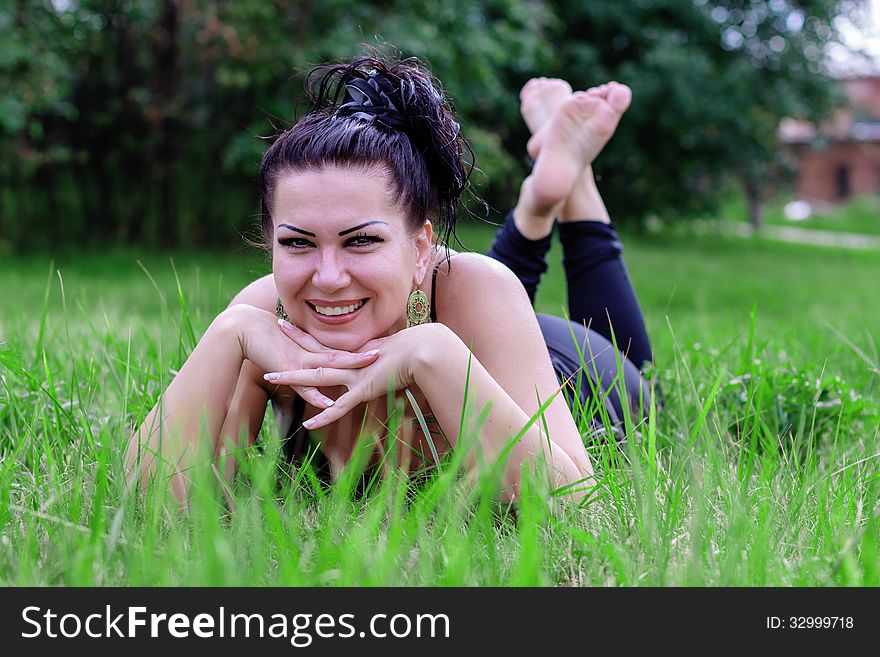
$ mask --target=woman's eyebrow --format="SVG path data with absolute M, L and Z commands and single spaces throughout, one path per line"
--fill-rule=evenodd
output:
M 285 223 L 281 223 L 283 224 L 279 224 L 279 228 L 284 227 L 296 232 L 312 237 L 316 237 L 316 234 L 296 227 Z
M 339 236 L 343 236 L 347 234 L 363 228 L 370 225 L 375 224 L 383 224 L 388 225 L 388 222 L 378 220 L 374 220 L 343 230 L 338 233 Z

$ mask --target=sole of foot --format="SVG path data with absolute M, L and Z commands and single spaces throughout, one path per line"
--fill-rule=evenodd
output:
M 615 82 L 610 82 L 599 86 L 590 88 L 582 92 L 574 92 L 603 99 L 611 107 L 612 113 L 602 112 L 602 116 L 598 117 L 595 122 L 596 133 L 601 137 L 604 133 L 604 146 L 613 134 L 621 117 L 630 106 L 632 98 L 632 92 L 628 86 Z M 549 125 L 549 121 L 534 132 L 527 147 L 531 156 L 535 158 L 543 145 Z M 557 108 L 565 98 L 557 104 Z
M 536 142 L 538 157 L 532 172 L 531 192 L 534 210 L 539 213 L 555 206 L 566 198 L 577 180 L 598 155 L 614 133 L 622 115 L 631 103 L 631 91 L 627 86 L 610 82 L 605 88 L 582 92 L 575 92 L 561 103 L 546 126 L 539 131 L 540 140 Z
M 532 139 L 547 125 L 555 112 L 565 99 L 572 95 L 572 89 L 569 83 L 562 79 L 554 78 L 539 77 L 530 79 L 523 87 L 520 92 L 521 114 L 526 124 L 533 136 Z M 537 150 L 532 154 L 532 149 L 527 146 L 530 156 L 537 157 Z

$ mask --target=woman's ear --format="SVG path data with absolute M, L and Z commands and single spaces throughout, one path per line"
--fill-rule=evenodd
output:
M 427 219 L 422 226 L 418 229 L 415 239 L 416 257 L 416 265 L 415 270 L 416 281 L 417 286 L 424 278 L 430 265 L 434 245 L 433 240 L 433 230 L 432 223 Z

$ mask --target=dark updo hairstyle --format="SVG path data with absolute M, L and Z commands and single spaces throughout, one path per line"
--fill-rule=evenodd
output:
M 261 205 L 261 228 L 267 245 L 271 245 L 273 223 L 270 211 L 277 181 L 281 175 L 292 172 L 315 170 L 330 166 L 381 167 L 388 171 L 399 205 L 407 212 L 410 229 L 415 232 L 427 218 L 432 221 L 438 242 L 446 244 L 454 233 L 459 201 L 473 166 L 473 153 L 463 138 L 449 103 L 443 96 L 439 83 L 416 58 L 394 61 L 374 54 L 357 58 L 347 64 L 328 64 L 313 69 L 306 78 L 306 91 L 313 105 L 310 111 L 276 139 L 262 158 L 260 169 Z M 467 165 L 463 159 L 466 152 L 470 158 Z

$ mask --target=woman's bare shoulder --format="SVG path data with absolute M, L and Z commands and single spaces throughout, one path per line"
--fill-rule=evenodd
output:
M 476 297 L 491 295 L 525 297 L 525 291 L 516 275 L 506 266 L 493 258 L 477 253 L 456 253 L 451 259 L 448 267 L 441 263 L 439 274 L 444 275 L 443 285 L 437 285 L 438 304 L 443 305 L 446 301 L 453 309 L 463 303 L 470 305 Z
M 275 311 L 278 295 L 274 280 L 274 276 L 270 273 L 255 280 L 239 291 L 231 301 L 229 305 L 242 304 L 250 305 L 274 313 Z
M 449 267 L 441 265 L 438 275 L 435 304 L 438 321 L 445 324 L 461 337 L 471 336 L 487 328 L 486 322 L 490 317 L 493 323 L 497 321 L 515 321 L 524 313 L 528 319 L 534 319 L 534 313 L 523 286 L 515 274 L 503 264 L 484 255 L 473 253 L 457 253 L 452 257 Z

